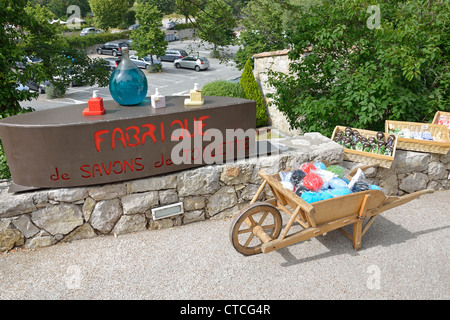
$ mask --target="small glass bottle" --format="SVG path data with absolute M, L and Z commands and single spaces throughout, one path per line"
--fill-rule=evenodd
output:
M 109 90 L 114 100 L 121 105 L 129 106 L 132 105 L 136 105 L 142 102 L 146 98 L 148 87 L 147 79 L 144 73 L 130 60 L 129 55 L 128 47 L 122 47 L 122 60 L 118 66 L 111 75 L 109 82 Z

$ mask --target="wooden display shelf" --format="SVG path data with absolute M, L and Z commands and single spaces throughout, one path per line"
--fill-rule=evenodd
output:
M 387 120 L 385 123 L 385 132 L 389 135 L 389 129 L 391 128 L 403 130 L 404 129 L 410 129 L 412 132 L 426 130 L 430 132 L 433 137 L 433 141 L 397 137 L 398 142 L 397 147 L 398 149 L 431 153 L 443 154 L 447 154 L 450 149 L 450 141 L 448 129 L 443 125 L 424 123 L 420 123 L 400 121 L 395 121 Z M 435 141 L 438 139 L 442 141 Z
M 396 138 L 393 148 L 393 152 L 391 156 L 383 155 L 362 151 L 355 150 L 344 148 L 344 159 L 350 161 L 364 163 L 370 165 L 377 165 L 386 168 L 390 168 L 394 160 L 397 146 L 397 140 Z M 354 128 L 351 130 L 357 130 L 362 136 L 367 138 L 372 137 L 376 138 L 377 132 L 369 130 Z M 332 136 L 333 140 L 338 132 L 345 132 L 345 126 L 336 126 L 334 130 Z M 384 133 L 384 139 L 386 140 L 389 135 L 390 134 Z
M 441 117 L 447 118 L 449 121 L 448 125 L 445 125 L 444 124 L 450 132 L 450 112 L 437 111 L 434 117 L 432 124 L 439 124 L 438 122 Z M 442 123 L 441 125 L 443 125 Z

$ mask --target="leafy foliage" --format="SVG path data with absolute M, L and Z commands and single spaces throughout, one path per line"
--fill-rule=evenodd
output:
M 81 17 L 85 16 L 89 11 L 90 13 L 90 8 L 88 0 L 42 0 L 38 1 L 34 1 L 46 6 L 55 16 L 64 20 L 68 19 L 67 8 L 71 5 L 75 5 L 79 7 L 80 11 Z
M 213 50 L 213 54 L 217 54 L 218 47 L 230 45 L 233 41 L 235 37 L 233 29 L 236 27 L 236 22 L 233 16 L 231 7 L 223 0 L 216 0 L 214 1 L 208 1 L 204 9 L 200 11 L 196 18 L 196 22 L 199 28 L 198 31 L 198 36 L 203 40 L 212 43 L 214 47 Z
M 165 41 L 165 33 L 160 28 L 162 25 L 162 17 L 161 13 L 156 6 L 145 2 L 139 2 L 137 8 L 137 12 L 136 16 L 141 26 L 136 30 L 132 30 L 131 37 L 133 40 L 133 46 L 140 58 L 149 54 L 154 55 L 163 56 L 167 47 L 167 41 Z
M 295 45 L 288 55 L 291 61 L 289 74 L 271 73 L 269 82 L 277 89 L 272 97 L 279 110 L 285 113 L 292 128 L 299 128 L 304 132 L 315 131 L 330 135 L 336 125 L 344 125 L 375 130 L 384 130 L 384 120 L 397 120 L 415 122 L 431 122 L 436 111 L 450 111 L 450 71 L 449 67 L 450 39 L 450 5 L 448 1 L 409 0 L 405 1 L 379 1 L 380 28 L 368 28 L 369 22 L 373 17 L 373 12 L 368 9 L 372 2 L 365 0 L 324 0 L 319 4 L 311 7 L 311 11 L 303 15 L 286 34 L 289 42 Z
M 256 126 L 259 127 L 265 126 L 267 123 L 267 116 L 263 99 L 261 92 L 257 83 L 254 77 L 252 68 L 249 59 L 244 67 L 241 77 L 240 81 L 240 85 L 242 86 L 246 98 L 252 100 L 256 101 Z
M 202 94 L 206 96 L 220 96 L 240 98 L 246 98 L 243 90 L 240 84 L 231 82 L 224 80 L 218 80 L 210 82 L 204 85 L 202 89 Z
M 185 16 L 185 20 L 186 24 L 189 20 L 189 17 L 196 17 L 199 11 L 203 9 L 207 1 L 208 0 L 175 0 L 175 10 L 176 12 Z
M 137 0 L 138 3 L 147 3 L 153 5 L 155 5 L 162 14 L 172 14 L 175 10 L 175 0 Z
M 127 13 L 131 6 L 130 1 L 126 0 L 89 0 L 89 4 L 91 9 L 94 14 L 94 19 L 98 27 L 106 30 L 110 28 L 114 28 L 120 26 L 125 19 Z
M 20 102 L 30 100 L 37 97 L 38 93 L 24 90 L 20 91 L 16 87 L 26 84 L 30 79 L 39 84 L 47 79 L 56 85 L 67 85 L 71 82 L 83 80 L 88 85 L 106 86 L 108 84 L 109 74 L 105 67 L 102 59 L 90 59 L 86 54 L 71 47 L 65 39 L 58 34 L 57 26 L 49 23 L 54 16 L 49 10 L 39 5 L 33 6 L 26 0 L 3 0 L 0 9 L 0 66 L 0 119 L 21 113 L 33 111 L 29 108 L 22 108 Z M 43 60 L 39 63 L 26 63 L 26 57 L 36 57 Z M 0 174 L 8 171 L 0 168 Z M 5 159 L 0 150 L 0 159 Z M 2 161 L 2 168 L 6 167 L 6 163 Z
M 241 22 L 243 29 L 240 34 L 239 41 L 240 46 L 236 54 L 235 61 L 238 68 L 242 69 L 247 61 L 252 58 L 253 55 L 258 53 L 279 50 L 285 48 L 286 44 L 284 36 L 284 24 L 283 19 L 285 8 L 278 3 L 278 0 L 251 0 L 241 12 L 244 16 Z M 294 14 L 290 19 L 296 19 Z

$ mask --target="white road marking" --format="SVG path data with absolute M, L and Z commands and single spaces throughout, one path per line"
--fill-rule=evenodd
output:
M 186 95 L 187 96 L 189 95 L 189 91 L 191 90 L 186 90 L 176 93 L 171 94 L 174 96 Z

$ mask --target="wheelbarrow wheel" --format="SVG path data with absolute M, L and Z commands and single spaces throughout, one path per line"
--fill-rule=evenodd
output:
M 262 252 L 261 247 L 263 243 L 259 237 L 256 234 L 258 230 L 262 230 L 272 239 L 276 239 L 280 233 L 282 225 L 282 218 L 280 212 L 273 206 L 267 203 L 261 202 L 256 202 L 244 209 L 237 215 L 233 221 L 230 231 L 230 239 L 235 249 L 243 255 L 253 255 Z

